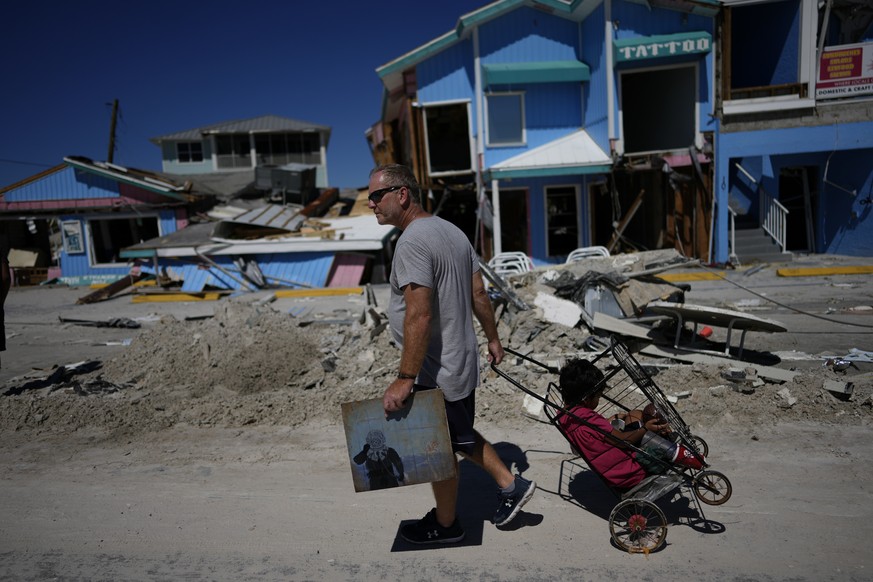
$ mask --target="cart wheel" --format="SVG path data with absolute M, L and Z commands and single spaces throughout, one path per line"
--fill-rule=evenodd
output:
M 697 474 L 693 480 L 693 484 L 695 495 L 704 503 L 711 505 L 720 505 L 726 502 L 731 497 L 732 491 L 732 487 L 730 482 L 726 476 L 717 471 L 710 470 L 706 470 Z
M 667 524 L 665 515 L 655 504 L 643 499 L 627 499 L 618 504 L 611 513 L 609 520 L 610 533 L 614 542 L 622 549 L 630 553 L 648 553 L 657 549 L 663 544 L 667 533 Z
M 708 458 L 709 454 L 709 448 L 707 443 L 702 437 L 692 434 L 691 439 L 693 443 L 697 448 L 699 452 L 704 456 L 702 457 Z

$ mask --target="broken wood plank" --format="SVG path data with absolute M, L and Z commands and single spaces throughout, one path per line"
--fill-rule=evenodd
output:
M 613 252 L 615 246 L 622 237 L 624 231 L 629 223 L 636 213 L 643 201 L 645 191 L 643 188 L 640 192 L 625 215 L 615 227 L 613 234 L 607 246 L 607 250 L 611 253 Z
M 105 300 L 125 290 L 147 276 L 141 272 L 134 274 L 129 274 L 124 276 L 103 288 L 96 291 L 77 300 L 75 304 L 89 304 Z
M 718 365 L 736 365 L 736 360 L 724 357 L 695 353 L 652 345 L 641 349 L 640 353 L 649 356 L 667 358 L 686 363 L 698 363 Z M 750 367 L 755 369 L 759 377 L 780 382 L 792 381 L 801 372 L 743 362 L 743 367 Z
M 623 336 L 647 340 L 651 340 L 650 332 L 650 328 L 622 320 L 600 312 L 595 312 L 593 318 L 592 327 L 598 329 Z

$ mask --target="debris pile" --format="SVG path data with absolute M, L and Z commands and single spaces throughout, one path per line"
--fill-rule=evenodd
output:
M 308 325 L 268 304 L 251 302 L 242 297 L 224 299 L 212 317 L 186 321 L 167 316 L 144 329 L 120 355 L 99 365 L 60 369 L 41 381 L 12 382 L 0 387 L 0 423 L 8 430 L 60 434 L 84 429 L 116 439 L 182 425 L 201 427 L 241 427 L 251 425 L 296 426 L 308 421 L 339 422 L 343 402 L 379 397 L 396 374 L 401 353 L 392 340 L 382 312 L 370 306 L 352 317 Z M 860 369 L 847 381 L 846 370 L 826 365 L 779 380 L 739 361 L 724 359 L 722 363 L 683 363 L 663 358 L 650 358 L 639 352 L 637 356 L 689 425 L 753 428 L 763 423 L 798 421 L 869 423 L 873 420 L 873 377 Z M 531 309 L 519 310 L 510 301 L 497 301 L 498 328 L 505 345 L 556 368 L 570 357 L 593 357 L 606 345 L 596 331 L 583 324 L 555 323 L 535 301 L 536 295 L 550 289 L 546 282 L 552 275 L 529 273 L 510 281 L 512 288 Z M 544 420 L 524 407 L 524 394 L 488 368 L 482 345 L 482 384 L 477 394 L 478 417 L 485 420 L 513 425 Z M 500 368 L 525 386 L 542 393 L 556 377 L 509 355 Z

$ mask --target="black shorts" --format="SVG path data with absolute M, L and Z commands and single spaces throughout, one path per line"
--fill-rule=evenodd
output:
M 473 428 L 475 408 L 475 390 L 466 397 L 457 401 L 444 401 L 445 405 L 447 421 L 453 451 L 457 453 L 463 453 L 467 455 L 472 455 L 476 442 L 475 432 Z M 415 391 L 433 389 L 430 387 L 416 385 Z

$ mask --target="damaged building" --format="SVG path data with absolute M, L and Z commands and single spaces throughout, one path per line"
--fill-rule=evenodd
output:
M 783 0 L 778 2 L 745 0 L 571 0 L 496 1 L 461 16 L 454 29 L 377 68 L 384 87 L 381 119 L 366 134 L 376 163 L 410 164 L 427 190 L 431 209 L 462 227 L 484 257 L 505 252 L 523 252 L 537 264 L 561 263 L 578 247 L 604 246 L 612 253 L 672 248 L 686 256 L 718 263 L 789 260 L 792 251 L 868 255 L 871 238 L 861 226 L 869 216 L 871 115 L 864 96 L 871 85 L 867 69 L 870 2 L 862 0 Z M 844 49 L 852 52 L 851 69 L 832 69 Z

